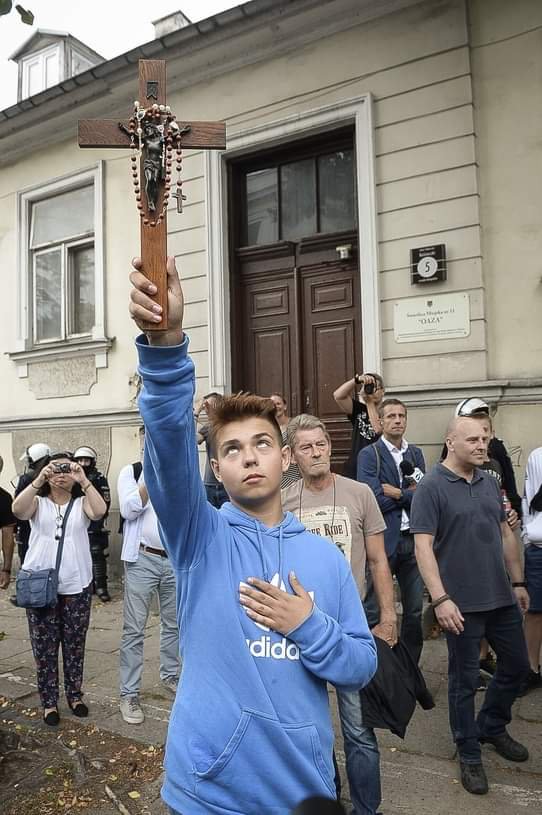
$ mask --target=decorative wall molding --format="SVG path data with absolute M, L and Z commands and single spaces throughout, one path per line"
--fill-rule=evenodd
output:
M 42 399 L 88 395 L 92 387 L 97 382 L 97 374 L 94 356 L 77 356 L 67 361 L 60 359 L 44 361 L 37 363 L 29 363 L 28 368 L 28 381 L 29 387 L 37 399 Z
M 440 407 L 455 406 L 460 400 L 471 397 L 478 397 L 484 399 L 495 411 L 499 406 L 510 405 L 540 405 L 542 401 L 542 379 L 519 379 L 515 380 L 491 380 L 474 382 L 456 383 L 448 385 L 417 385 L 407 388 L 403 386 L 386 389 L 386 395 L 399 398 L 407 404 L 409 408 L 422 407 Z
M 24 417 L 7 417 L 0 420 L 0 433 L 12 432 L 26 428 L 34 429 L 85 427 L 84 428 L 105 426 L 112 427 L 141 426 L 143 422 L 136 407 L 117 410 L 75 411 L 68 413 L 57 413 L 53 416 L 43 416 L 35 415 Z
M 111 458 L 112 447 L 111 442 L 111 428 L 103 426 L 97 427 L 89 427 L 82 422 L 69 428 L 41 428 L 42 432 L 39 440 L 49 445 L 52 450 L 69 450 L 74 451 L 78 446 L 89 445 L 98 453 L 98 469 L 107 474 Z M 13 431 L 11 441 L 12 453 L 14 462 L 18 462 L 21 456 L 30 445 L 36 441 L 35 431 L 28 427 Z

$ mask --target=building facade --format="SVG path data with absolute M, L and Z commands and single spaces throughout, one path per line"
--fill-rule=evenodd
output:
M 64 447 L 91 443 L 113 484 L 122 465 L 138 457 L 137 375 L 133 341 L 135 332 L 127 313 L 129 260 L 139 251 L 138 218 L 132 191 L 129 151 L 78 149 L 77 119 L 129 117 L 136 93 L 138 58 L 167 60 L 168 100 L 180 120 L 224 120 L 227 124 L 226 151 L 186 151 L 183 162 L 185 209 L 168 213 L 168 248 L 177 260 L 186 293 L 186 327 L 196 365 L 198 393 L 249 389 L 259 393 L 284 392 L 292 412 L 317 412 L 331 429 L 338 461 L 348 448 L 349 428 L 334 406 L 332 390 L 360 369 L 383 372 L 389 394 L 405 399 L 410 409 L 408 438 L 423 446 L 430 461 L 436 458 L 454 403 L 468 396 L 481 396 L 491 403 L 497 431 L 512 452 L 518 475 L 529 451 L 539 445 L 542 386 L 541 306 L 542 108 L 537 104 L 542 66 L 542 7 L 537 0 L 385 0 L 256 0 L 200 23 L 183 26 L 112 60 L 102 62 L 0 112 L 0 241 L 5 285 L 0 326 L 0 452 L 6 463 L 4 477 L 14 476 L 26 445 L 38 440 Z

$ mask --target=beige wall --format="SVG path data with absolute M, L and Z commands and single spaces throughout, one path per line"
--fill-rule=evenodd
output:
M 542 7 L 537 0 L 509 3 L 502 0 L 430 0 L 389 16 L 323 38 L 280 56 L 229 72 L 180 91 L 170 84 L 169 103 L 187 119 L 226 119 L 231 135 L 370 93 L 374 99 L 377 224 L 379 252 L 378 278 L 381 306 L 383 369 L 389 388 L 405 395 L 412 405 L 409 436 L 425 445 L 430 459 L 435 458 L 452 405 L 469 386 L 499 404 L 496 426 L 510 446 L 521 445 L 525 453 L 540 443 L 535 408 L 527 404 L 507 407 L 505 386 L 487 381 L 515 377 L 540 377 L 540 257 L 541 167 L 539 146 L 542 114 L 538 101 L 542 62 L 541 31 L 523 32 L 541 25 Z M 126 310 L 130 258 L 137 250 L 137 217 L 131 189 L 128 156 L 114 151 L 80 151 L 71 139 L 1 170 L 0 244 L 9 291 L 17 290 L 17 191 L 105 160 L 105 233 L 107 334 L 116 339 L 105 369 L 100 369 L 89 396 L 36 400 L 25 379 L 19 379 L 9 358 L 0 354 L 0 406 L 0 452 L 6 460 L 5 482 L 14 472 L 7 417 L 43 419 L 44 427 L 59 414 L 78 413 L 83 434 L 91 411 L 106 410 L 112 414 L 112 456 L 109 474 L 114 484 L 120 467 L 137 455 L 135 414 L 131 415 L 133 390 L 129 382 L 135 371 L 134 331 Z M 186 319 L 201 394 L 209 388 L 209 293 L 204 153 L 188 151 L 184 164 L 185 193 L 189 196 L 183 215 L 169 214 L 169 251 L 176 256 L 183 277 L 187 302 Z M 471 331 L 468 339 L 398 344 L 393 339 L 393 305 L 396 300 L 420 295 L 420 288 L 410 286 L 409 249 L 437 242 L 447 244 L 448 281 L 422 287 L 425 294 L 468 290 L 471 301 Z M 11 349 L 16 332 L 16 311 L 3 305 L 0 323 L 0 345 Z M 240 35 L 231 48 L 242 55 L 245 41 Z
M 230 135 L 240 135 L 248 128 L 269 125 L 288 116 L 347 101 L 369 91 L 374 97 L 376 168 L 379 248 L 379 282 L 382 305 L 383 371 L 390 386 L 439 382 L 461 382 L 486 379 L 486 329 L 482 279 L 474 130 L 466 15 L 463 0 L 435 1 L 339 33 L 297 50 L 292 54 L 232 72 L 203 85 L 197 85 L 174 99 L 174 104 L 198 118 L 213 110 L 216 117 L 226 119 Z M 420 296 L 420 288 L 410 286 L 410 247 L 446 242 L 449 261 L 448 283 L 423 286 L 424 294 L 468 290 L 472 296 L 471 335 L 463 340 L 399 344 L 394 342 L 391 315 L 393 303 L 397 298 Z
M 470 10 L 474 99 L 481 200 L 482 237 L 488 316 L 489 378 L 542 378 L 542 332 L 540 328 L 542 309 L 542 153 L 541 149 L 542 115 L 540 96 L 542 81 L 542 4 L 537 0 L 521 0 L 511 3 L 506 0 L 471 0 Z

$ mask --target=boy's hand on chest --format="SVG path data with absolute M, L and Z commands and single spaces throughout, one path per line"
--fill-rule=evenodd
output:
M 309 594 L 300 583 L 294 573 L 290 571 L 289 582 L 295 594 L 291 594 L 257 578 L 248 578 L 247 584 L 241 583 L 239 587 L 240 596 L 240 602 L 249 617 L 255 622 L 266 626 L 284 635 L 296 628 L 312 613 L 313 601 Z

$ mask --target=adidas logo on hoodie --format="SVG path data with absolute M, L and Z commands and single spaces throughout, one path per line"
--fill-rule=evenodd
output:
M 299 660 L 300 656 L 299 648 L 285 637 L 274 643 L 269 635 L 263 635 L 258 639 L 252 640 L 246 637 L 246 643 L 252 656 L 256 658 L 268 658 L 280 660 L 284 659 L 295 660 Z M 286 586 L 277 572 L 270 581 L 270 584 L 286 592 Z M 254 625 L 266 632 L 270 631 L 269 627 L 259 623 L 252 621 Z M 309 592 L 310 597 L 314 600 L 314 592 Z
M 258 639 L 254 640 L 246 639 L 247 645 L 252 656 L 256 658 L 264 658 L 298 660 L 300 659 L 299 649 L 294 643 L 290 642 L 284 637 L 278 642 L 272 642 L 270 636 L 263 635 Z

